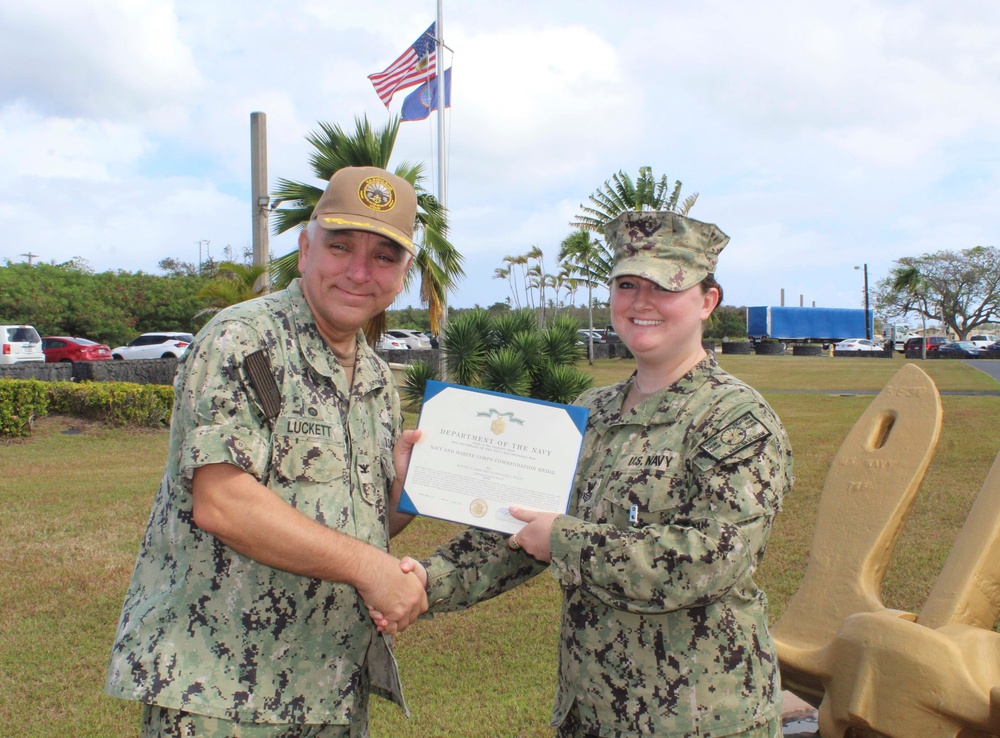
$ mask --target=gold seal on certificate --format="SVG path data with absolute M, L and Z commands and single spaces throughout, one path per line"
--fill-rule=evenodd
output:
M 429 381 L 417 427 L 423 432 L 412 453 L 399 508 L 403 512 L 420 514 L 507 533 L 515 533 L 525 524 L 510 515 L 509 506 L 551 512 L 565 512 L 568 506 L 587 417 L 587 409 L 433 381 Z

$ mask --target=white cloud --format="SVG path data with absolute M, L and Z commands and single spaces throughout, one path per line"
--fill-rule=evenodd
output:
M 104 181 L 119 176 L 144 153 L 150 150 L 151 144 L 144 132 L 134 126 L 111 122 L 43 116 L 17 103 L 0 109 L 0 187 L 16 192 L 16 181 L 23 177 Z
M 31 106 L 48 115 L 105 119 L 121 116 L 139 116 L 154 128 L 183 117 L 182 105 L 201 80 L 191 54 L 181 41 L 173 4 L 170 0 L 75 0 L 71 2 L 38 2 L 31 0 L 6 0 L 0 8 L 0 63 L 5 71 L 0 87 L 0 100 L 27 100 Z

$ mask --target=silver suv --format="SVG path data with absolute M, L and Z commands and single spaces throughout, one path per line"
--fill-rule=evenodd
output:
M 116 360 L 134 359 L 179 358 L 194 339 L 193 335 L 189 333 L 167 332 L 143 334 L 126 345 L 112 349 L 112 358 Z
M 29 325 L 0 325 L 0 365 L 8 365 L 25 362 L 45 362 L 45 357 L 41 345 L 41 338 L 35 328 Z

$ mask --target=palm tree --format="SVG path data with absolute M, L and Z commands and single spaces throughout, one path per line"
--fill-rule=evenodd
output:
M 532 289 L 537 289 L 539 294 L 539 312 L 538 316 L 539 326 L 543 328 L 546 323 L 545 318 L 546 305 L 545 300 L 545 287 L 544 256 L 542 250 L 537 245 L 533 245 L 531 249 L 524 255 L 527 262 L 533 260 L 537 262 L 527 269 L 527 274 L 531 276 L 530 283 Z
M 557 284 L 557 298 L 560 290 L 565 290 L 566 294 L 566 304 L 575 308 L 575 297 L 576 291 L 583 280 L 577 278 L 573 276 L 573 270 L 568 264 L 563 264 L 560 270 L 556 276 Z
M 257 265 L 244 265 L 232 262 L 223 262 L 218 265 L 216 276 L 197 293 L 197 297 L 207 301 L 207 306 L 197 313 L 198 316 L 217 312 L 224 308 L 256 297 L 263 293 L 264 284 L 261 278 L 268 272 L 265 267 Z
M 521 266 L 522 281 L 525 297 L 525 307 L 532 307 L 528 287 L 527 260 L 527 255 L 516 255 L 514 256 L 505 256 L 503 259 L 504 262 L 509 264 L 512 271 L 515 266 Z M 521 301 L 517 300 L 519 306 Z
M 590 196 L 591 206 L 581 205 L 581 215 L 569 225 L 595 232 L 602 232 L 605 225 L 624 212 L 645 210 L 674 212 L 685 217 L 698 199 L 698 193 L 693 194 L 680 202 L 682 182 L 676 180 L 670 192 L 666 175 L 657 180 L 653 177 L 651 166 L 640 167 L 638 178 L 634 182 L 628 174 L 621 170 Z
M 520 309 L 520 303 L 512 277 L 512 270 L 509 266 L 508 268 L 496 267 L 494 273 L 494 279 L 506 280 L 508 282 L 511 292 L 515 309 Z
M 550 297 L 550 301 L 553 305 L 553 318 L 558 317 L 560 304 L 559 301 L 559 294 L 563 285 L 561 272 L 560 274 L 544 274 L 542 278 L 543 286 L 552 288 L 555 298 L 553 301 Z
M 415 259 L 416 269 L 409 274 L 419 274 L 421 303 L 428 308 L 431 331 L 438 334 L 443 316 L 447 293 L 464 274 L 462 267 L 463 258 L 447 238 L 448 229 L 446 211 L 433 195 L 423 188 L 424 166 L 418 163 L 402 162 L 393 172 L 412 184 L 417 192 L 416 235 L 422 236 Z M 325 183 L 341 168 L 355 166 L 373 166 L 388 170 L 390 158 L 398 135 L 400 120 L 394 115 L 382 129 L 374 129 L 364 116 L 355 120 L 355 131 L 349 135 L 339 126 L 319 122 L 320 131 L 309 133 L 307 139 L 315 150 L 310 156 L 310 165 L 315 176 Z M 280 178 L 272 197 L 283 206 L 276 210 L 274 232 L 278 234 L 308 224 L 314 207 L 325 190 L 321 187 Z M 275 260 L 272 266 L 277 288 L 285 286 L 297 275 L 297 250 Z M 384 313 L 379 325 L 366 326 L 368 340 L 374 340 L 384 331 Z
M 498 268 L 495 274 L 495 278 L 501 278 L 501 274 L 509 280 L 513 301 L 513 306 L 515 310 L 520 310 L 522 307 L 519 290 L 517 282 L 515 267 L 523 257 L 507 255 L 502 260 L 507 266 L 503 268 Z
M 591 233 L 581 227 L 562 240 L 558 257 L 560 261 L 577 273 L 582 275 L 587 288 L 588 300 L 587 299 L 590 336 L 588 354 L 589 363 L 593 364 L 593 345 L 592 336 L 594 328 L 593 319 L 593 303 L 592 290 L 595 282 L 607 284 L 611 269 L 611 256 L 602 242 L 591 238 Z
M 921 313 L 922 326 L 921 359 L 926 359 L 926 314 L 928 310 L 926 292 L 927 284 L 916 265 L 909 265 L 897 269 L 890 288 L 895 292 L 906 296 L 903 307 L 904 316 L 912 309 L 914 301 L 923 303 L 924 309 L 917 311 Z

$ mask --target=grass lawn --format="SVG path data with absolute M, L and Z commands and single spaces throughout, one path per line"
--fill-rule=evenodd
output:
M 122 600 L 162 468 L 167 444 L 167 433 L 111 429 L 63 417 L 43 418 L 30 440 L 0 445 L 0 710 L 0 736 L 6 738 L 71 736 L 116 737 L 137 735 L 138 706 L 102 696 L 104 672 Z M 398 638 L 398 654 L 413 718 L 408 722 L 392 705 L 375 700 L 372 728 L 374 738 L 552 736 L 547 726 L 554 687 L 559 592 L 545 573 L 527 585 L 468 612 L 437 617 L 416 625 Z M 771 599 L 774 618 L 779 616 L 803 574 L 821 486 L 838 445 L 873 397 L 838 394 L 836 390 L 878 390 L 905 361 L 720 355 L 721 365 L 763 391 L 788 428 L 795 454 L 797 484 L 778 520 L 759 579 Z M 938 449 L 888 573 L 883 597 L 890 607 L 919 610 L 1000 446 L 1000 396 L 944 396 L 944 426 Z M 942 391 L 999 390 L 997 382 L 960 362 L 928 361 L 920 363 Z M 394 553 L 426 554 L 457 530 L 453 525 L 421 518 L 393 542 Z M 602 360 L 591 368 L 597 385 L 627 377 L 634 365 L 629 360 Z M 780 390 L 830 390 L 829 394 L 779 392 Z

